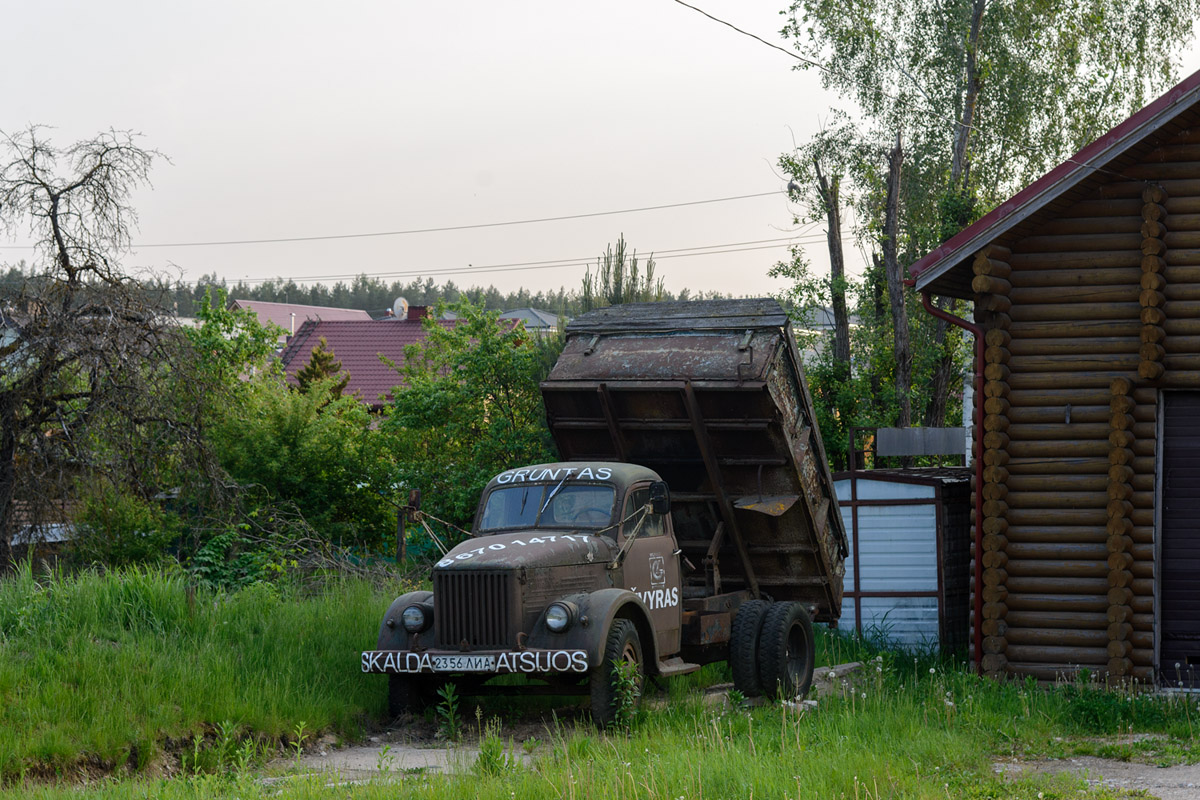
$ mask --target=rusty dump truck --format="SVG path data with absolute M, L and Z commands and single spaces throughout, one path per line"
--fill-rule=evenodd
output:
M 841 608 L 846 537 L 790 322 L 773 299 L 619 305 L 584 314 L 569 323 L 564 351 L 541 389 L 561 462 L 507 468 L 488 483 L 479 502 L 471 537 L 446 554 L 432 569 L 432 589 L 397 597 L 383 617 L 376 648 L 362 653 L 362 670 L 389 675 L 389 710 L 394 716 L 432 701 L 435 688 L 452 681 L 466 694 L 502 691 L 590 694 L 593 719 L 604 726 L 617 714 L 617 663 L 631 664 L 639 677 L 682 674 L 719 659 L 730 662 L 735 685 L 744 695 L 805 693 L 811 681 L 814 662 L 813 621 L 836 623 Z M 484 685 L 495 676 L 516 673 L 538 679 L 500 687 Z

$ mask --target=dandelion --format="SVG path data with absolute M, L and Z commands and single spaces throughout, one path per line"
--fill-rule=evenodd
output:
M 836 672 L 832 670 L 828 672 L 828 677 L 831 681 L 832 680 L 836 678 Z
M 936 673 L 936 669 L 935 667 L 931 667 L 929 670 L 930 675 L 931 674 L 935 674 Z
M 865 692 L 862 692 L 861 694 L 861 698 L 865 700 L 867 696 Z

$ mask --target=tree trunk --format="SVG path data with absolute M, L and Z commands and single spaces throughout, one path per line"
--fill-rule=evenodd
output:
M 814 157 L 813 162 L 818 181 L 818 188 L 827 216 L 827 239 L 830 258 L 830 280 L 834 328 L 834 355 L 837 362 L 845 367 L 849 374 L 850 356 L 849 325 L 845 286 L 845 277 L 840 218 L 839 180 L 835 177 L 831 182 L 823 175 L 818 159 Z
M 974 116 L 979 89 L 979 80 L 977 54 L 981 23 L 987 0 L 974 0 L 968 41 L 966 45 L 965 77 L 966 81 L 965 95 L 962 106 L 962 119 L 956 130 L 951 167 L 950 186 L 952 192 L 964 192 L 969 175 L 968 144 L 974 121 Z
M 896 390 L 899 407 L 897 425 L 901 427 L 911 426 L 911 349 L 902 275 L 898 257 L 899 197 L 903 152 L 899 134 L 895 146 L 889 155 L 889 171 L 887 181 L 887 194 L 882 247 L 893 326 L 896 368 Z
M 946 412 L 950 387 L 950 381 L 953 376 L 955 364 L 953 352 L 946 342 L 948 326 L 945 320 L 938 319 L 935 330 L 935 346 L 940 355 L 932 378 L 931 393 L 924 418 L 924 425 L 928 427 L 943 427 L 946 423 Z M 948 306 L 951 314 L 956 313 L 957 300 L 950 302 L 949 298 L 943 296 L 938 298 L 937 307 L 944 311 Z
M 875 325 L 882 325 L 885 314 L 885 306 L 883 298 L 884 286 L 885 281 L 881 279 L 885 272 L 881 257 L 878 252 L 872 252 L 872 258 L 873 268 L 869 276 L 869 283 L 873 312 L 873 320 Z M 871 364 L 868 372 L 872 398 L 872 405 L 876 410 L 884 406 L 879 364 Z
M 16 473 L 15 469 L 16 441 L 13 399 L 10 395 L 0 396 L 0 576 L 7 570 L 12 561 L 11 538 L 16 528 L 13 501 L 15 493 Z

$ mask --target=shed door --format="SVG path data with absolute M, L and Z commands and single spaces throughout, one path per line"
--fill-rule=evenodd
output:
M 1200 392 L 1164 392 L 1163 461 L 1160 573 L 1161 632 L 1159 665 L 1162 684 L 1200 686 Z

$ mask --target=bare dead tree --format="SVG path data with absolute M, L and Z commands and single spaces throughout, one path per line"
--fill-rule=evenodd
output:
M 0 286 L 0 431 L 0 567 L 11 561 L 11 539 L 19 525 L 36 524 L 61 511 L 79 480 L 100 475 L 131 477 L 146 495 L 161 489 L 164 450 L 200 444 L 190 419 L 194 391 L 177 378 L 192 356 L 177 327 L 154 307 L 139 283 L 122 274 L 116 257 L 126 250 L 136 217 L 129 200 L 133 191 L 148 182 L 151 165 L 159 153 L 140 147 L 131 133 L 110 131 L 60 150 L 52 145 L 38 127 L 0 138 L 6 153 L 0 165 L 0 225 L 10 232 L 26 232 L 35 242 L 34 268 L 19 282 Z

